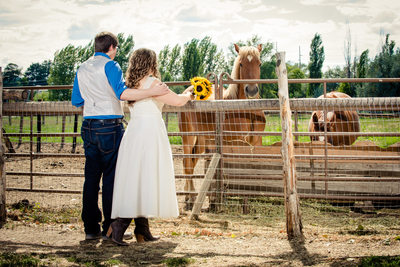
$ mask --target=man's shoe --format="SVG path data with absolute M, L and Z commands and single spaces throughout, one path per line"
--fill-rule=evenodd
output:
M 88 233 L 85 235 L 85 240 L 96 240 L 101 238 L 102 236 L 101 232 L 100 232 L 96 234 L 92 234 Z

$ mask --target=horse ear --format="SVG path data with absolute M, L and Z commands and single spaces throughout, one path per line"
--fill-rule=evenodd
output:
M 258 44 L 257 49 L 258 47 L 258 49 L 260 53 L 262 49 L 262 44 Z
M 346 115 L 345 111 L 335 111 L 336 117 L 341 120 L 344 121 L 348 121 L 349 119 Z
M 239 54 L 239 47 L 236 43 L 234 44 L 236 52 Z
M 316 112 L 313 112 L 312 116 L 312 120 L 314 125 L 314 129 L 315 131 L 319 131 L 319 121 L 318 116 Z

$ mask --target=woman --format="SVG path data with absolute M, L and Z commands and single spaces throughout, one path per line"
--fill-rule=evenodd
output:
M 116 168 L 113 196 L 112 213 L 111 217 L 116 220 L 112 223 L 108 234 L 113 242 L 119 245 L 129 245 L 121 240 L 132 219 L 135 218 L 135 235 L 138 242 L 158 240 L 150 234 L 147 217 L 173 218 L 179 215 L 175 186 L 174 170 L 171 149 L 165 124 L 162 118 L 162 108 L 164 104 L 179 106 L 186 104 L 191 98 L 191 89 L 187 89 L 181 94 L 177 94 L 172 91 L 162 96 L 149 98 L 129 103 L 131 117 L 123 138 L 121 142 Z M 147 88 L 156 79 L 160 77 L 158 70 L 156 55 L 154 51 L 142 48 L 134 51 L 129 60 L 129 65 L 126 75 L 126 85 L 131 88 Z

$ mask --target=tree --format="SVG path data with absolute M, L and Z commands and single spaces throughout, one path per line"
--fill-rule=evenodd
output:
M 373 77 L 382 78 L 399 77 L 400 71 L 398 62 L 400 58 L 400 52 L 398 48 L 395 53 L 395 43 L 393 40 L 389 40 L 390 35 L 387 33 L 384 44 L 382 46 L 381 51 L 370 64 L 369 72 L 368 76 Z M 366 93 L 368 96 L 385 97 L 396 96 L 400 96 L 400 87 L 398 83 L 374 83 L 369 85 L 366 89 Z
M 173 49 L 172 49 L 169 57 L 169 61 L 167 67 L 167 69 L 174 81 L 180 79 L 178 78 L 182 71 L 182 65 L 181 60 L 182 62 L 181 53 L 181 48 L 179 45 L 175 45 Z
M 357 62 L 357 67 L 356 76 L 359 78 L 363 78 L 367 77 L 367 73 L 369 61 L 368 55 L 369 51 L 368 49 L 364 51 L 363 51 L 361 55 L 358 64 Z
M 347 21 L 347 28 L 346 39 L 344 45 L 344 52 L 346 77 L 351 79 L 352 75 L 351 68 L 352 68 L 351 59 L 351 34 L 349 24 Z M 351 83 L 341 83 L 337 91 L 345 93 L 352 97 L 356 95 L 354 88 Z M 356 57 L 353 59 L 356 60 Z
M 345 69 L 340 67 L 341 66 L 336 66 L 332 68 L 328 67 L 328 70 L 324 73 L 323 77 L 325 78 L 332 79 L 339 78 L 343 78 L 347 75 L 344 73 L 346 73 Z M 336 91 L 340 90 L 339 89 L 340 83 L 334 82 L 336 83 L 327 83 L 327 92 Z
M 299 83 L 297 84 L 289 84 L 289 97 L 292 98 L 302 98 L 306 97 L 306 92 L 304 88 L 304 84 Z M 287 65 L 288 75 L 288 79 L 304 79 L 305 75 L 303 71 L 297 65 L 292 66 L 288 64 Z
M 123 33 L 118 33 L 117 36 L 119 44 L 118 46 L 119 46 L 116 56 L 114 60 L 119 64 L 121 68 L 123 73 L 125 73 L 128 67 L 129 61 L 129 57 L 135 45 L 132 34 L 127 36 L 129 37 L 125 38 Z
M 204 76 L 212 72 L 218 73 L 222 71 L 223 69 L 225 60 L 223 55 L 222 50 L 218 51 L 217 45 L 211 42 L 211 38 L 207 36 L 206 35 L 199 43 L 198 47 L 200 55 L 200 57 L 203 62 L 203 71 L 202 76 Z
M 5 68 L 3 74 L 3 85 L 4 87 L 17 86 L 21 86 L 22 70 L 22 68 L 19 68 L 17 64 L 13 63 L 9 63 Z
M 276 59 L 275 55 L 272 55 L 270 60 L 263 62 L 260 67 L 260 78 L 263 79 L 277 79 L 276 70 Z M 278 98 L 278 86 L 275 82 L 275 84 L 267 84 L 263 83 L 265 84 L 260 84 L 260 97 L 263 98 Z
M 167 45 L 159 52 L 158 59 L 158 66 L 162 81 L 175 81 L 179 79 L 179 76 L 181 72 L 181 58 L 180 51 L 181 49 L 179 45 L 176 45 L 171 51 L 169 45 Z
M 76 48 L 78 64 L 78 66 L 82 63 L 89 59 L 94 53 L 94 48 L 93 41 L 90 41 L 87 45 L 82 47 L 80 46 Z
M 182 80 L 188 80 L 196 76 L 205 76 L 211 72 L 218 72 L 222 71 L 225 65 L 225 61 L 221 50 L 218 50 L 217 45 L 211 42 L 211 38 L 207 36 L 202 39 L 203 40 L 193 39 L 184 45 L 184 49 L 182 57 Z
M 356 66 L 356 73 L 355 73 L 357 78 L 366 78 L 369 65 L 369 60 L 368 56 L 369 50 L 367 49 L 361 53 L 359 60 Z M 366 85 L 365 83 L 360 83 L 355 85 L 356 95 L 359 97 L 364 96 Z
M 321 78 L 322 76 L 322 69 L 323 63 L 325 59 L 324 48 L 322 44 L 322 40 L 320 34 L 316 33 L 311 43 L 310 49 L 310 53 L 309 74 L 310 78 Z M 307 96 L 310 97 L 316 97 L 320 95 L 321 95 L 321 91 L 320 84 L 311 83 L 309 86 L 309 91 L 307 92 Z
M 54 56 L 53 62 L 50 69 L 50 73 L 48 81 L 49 85 L 72 85 L 79 60 L 78 54 L 78 49 L 73 46 L 74 45 L 69 44 L 64 48 L 56 52 Z M 70 88 L 65 90 L 50 90 L 50 100 L 55 101 L 61 101 L 70 100 L 71 92 Z
M 198 76 L 203 72 L 204 68 L 203 64 L 203 60 L 201 57 L 200 52 L 198 48 L 199 40 L 197 39 L 192 39 L 192 40 L 184 45 L 184 50 L 182 58 L 182 68 L 183 66 L 182 75 L 182 79 L 187 81 L 196 76 Z
M 94 54 L 93 41 L 90 41 L 88 45 L 76 47 L 70 44 L 55 53 L 53 61 L 50 68 L 48 83 L 52 85 L 72 85 L 74 80 L 76 71 L 81 63 L 85 61 Z M 119 43 L 119 49 L 114 60 L 118 62 L 124 74 L 126 70 L 129 62 L 129 57 L 134 45 L 133 37 L 130 34 L 126 39 L 121 32 L 117 36 Z M 50 90 L 50 100 L 56 100 L 60 101 L 65 100 L 69 100 L 71 95 L 71 90 Z
M 51 62 L 50 60 L 46 60 L 41 63 L 32 63 L 25 72 L 24 75 L 27 81 L 27 85 L 31 86 L 42 85 L 48 85 L 47 81 L 50 71 Z
M 345 64 L 346 76 L 347 78 L 351 78 L 351 36 L 349 24 L 347 21 L 347 28 L 346 39 L 344 45 L 344 52 Z

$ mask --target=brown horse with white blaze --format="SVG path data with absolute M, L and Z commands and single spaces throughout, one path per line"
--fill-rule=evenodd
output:
M 333 111 L 328 111 L 326 115 L 326 124 L 327 132 L 360 132 L 360 124 L 359 117 L 356 111 L 350 111 L 344 110 L 340 111 L 337 110 Z M 309 123 L 309 132 L 324 132 L 324 111 L 314 111 L 311 116 Z M 340 135 L 338 136 L 328 136 L 327 142 L 335 146 L 348 145 L 352 145 L 358 137 L 355 135 L 348 136 Z M 344 93 L 338 92 L 331 92 L 326 94 L 326 98 L 350 98 L 350 96 Z M 315 140 L 324 141 L 324 136 L 314 136 L 310 140 Z M 324 98 L 323 95 L 317 98 Z
M 235 43 L 235 49 L 238 54 L 235 60 L 231 75 L 234 80 L 253 79 L 260 79 L 260 52 L 263 46 L 252 47 L 250 46 L 240 47 Z M 264 131 L 266 121 L 263 111 L 237 111 L 235 112 L 225 112 L 222 129 L 226 131 Z M 216 125 L 216 115 L 212 112 L 187 112 L 180 115 L 179 127 L 181 132 L 215 131 Z M 247 84 L 231 84 L 223 92 L 223 99 L 260 99 L 259 86 L 255 83 Z M 200 154 L 205 152 L 207 148 L 215 147 L 215 136 L 192 136 L 182 136 L 184 154 Z M 251 136 L 235 135 L 233 136 L 224 136 L 223 141 L 225 145 L 245 145 L 258 146 L 262 145 L 262 136 Z M 183 158 L 184 174 L 192 174 L 199 158 Z M 193 180 L 187 179 L 185 183 L 184 190 L 188 192 L 195 192 Z M 191 209 L 195 197 L 190 197 L 186 196 L 186 208 Z M 208 100 L 215 100 L 214 90 Z

